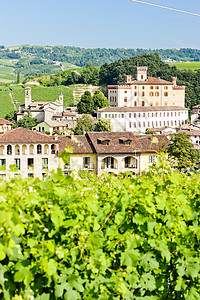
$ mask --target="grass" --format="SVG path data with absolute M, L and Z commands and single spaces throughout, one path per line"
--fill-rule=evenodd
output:
M 172 66 L 176 66 L 178 69 L 182 69 L 194 71 L 198 69 L 200 69 L 200 62 L 187 62 L 189 63 L 183 62 L 185 63 L 173 63 L 169 64 Z
M 9 95 L 10 90 L 5 90 L 7 91 L 0 91 L 0 117 L 4 118 L 7 113 L 15 109 L 11 99 Z

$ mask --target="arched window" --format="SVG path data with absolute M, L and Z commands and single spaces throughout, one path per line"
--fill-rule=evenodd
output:
M 156 86 L 155 89 L 159 89 L 159 86 Z
M 159 92 L 156 92 L 155 95 L 156 96 L 158 97 L 159 96 Z
M 150 96 L 154 96 L 154 92 L 150 92 L 149 95 Z
M 168 96 L 168 92 L 164 92 L 164 96 Z
M 134 106 L 137 106 L 137 101 L 134 101 Z
M 135 91 L 134 96 L 137 96 L 137 92 L 136 93 Z
M 150 85 L 150 89 L 153 89 L 155 87 L 151 86 Z
M 144 85 L 143 87 L 142 85 L 142 89 L 145 89 Z
M 7 153 L 8 155 L 12 155 L 12 147 L 13 146 L 9 145 L 7 147 Z
M 145 101 L 142 101 L 142 106 L 145 106 Z
M 42 148 L 40 144 L 38 145 L 37 146 L 37 154 L 41 154 L 42 150 Z
M 142 92 L 142 96 L 145 96 L 145 92 Z
M 127 102 L 127 97 L 124 97 L 124 102 Z
M 164 86 L 164 89 L 167 90 L 168 88 L 168 86 Z

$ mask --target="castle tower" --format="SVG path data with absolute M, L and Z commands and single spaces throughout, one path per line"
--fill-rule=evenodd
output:
M 171 80 L 174 86 L 176 86 L 176 83 L 177 77 L 171 77 Z
M 138 81 L 143 81 L 147 80 L 147 73 L 148 67 L 144 66 L 146 67 L 142 66 L 136 66 L 135 69 L 135 79 Z
M 30 104 L 31 104 L 32 99 L 31 98 L 31 88 L 30 87 L 26 87 L 25 90 L 25 109 L 28 109 Z

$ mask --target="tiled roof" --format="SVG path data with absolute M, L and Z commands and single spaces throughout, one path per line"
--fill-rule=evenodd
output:
M 26 129 L 26 128 L 19 127 L 8 131 L 7 132 L 0 135 L 0 144 L 8 143 L 13 144 L 20 143 L 18 144 L 23 144 L 42 143 L 57 143 L 59 142 L 55 140 L 55 137 L 49 136 L 45 134 L 41 133 Z
M 182 130 L 184 129 L 177 131 L 179 132 L 186 133 L 186 134 L 194 136 L 200 136 L 200 129 L 198 130 L 199 129 L 194 130 L 196 129 L 186 130 Z
M 85 135 L 77 135 L 73 137 L 59 136 L 58 135 L 59 145 L 59 152 L 63 152 L 67 146 L 71 146 L 73 149 L 73 153 L 94 153 L 93 147 Z
M 179 111 L 188 110 L 188 108 L 186 108 L 178 106 L 145 106 L 143 107 L 107 107 L 99 109 L 98 112 L 146 112 L 163 111 Z
M 57 117 L 68 116 L 76 116 L 76 114 L 71 112 L 66 112 L 68 111 L 61 113 L 62 112 L 58 112 L 53 115 L 53 117 Z
M 142 85 L 151 85 L 149 84 L 156 85 L 173 85 L 173 83 L 169 81 L 163 80 L 165 79 L 150 77 L 146 77 L 148 78 L 144 81 L 142 81 L 132 80 L 131 82 L 127 82 L 125 81 L 121 83 L 120 84 L 120 85 L 124 84 L 131 85 L 135 84 Z
M 161 147 L 166 146 L 170 143 L 166 136 L 162 135 L 149 135 L 137 136 L 130 132 L 88 132 L 87 135 L 92 143 L 93 147 L 94 145 L 95 152 L 104 154 L 113 153 L 133 153 L 135 150 L 140 152 L 151 151 L 158 151 Z M 108 145 L 104 145 L 100 143 L 98 143 L 98 140 L 102 140 L 103 138 L 106 142 L 106 140 L 110 140 Z M 123 139 L 121 138 L 125 139 L 130 140 L 130 144 L 127 145 L 122 142 L 119 141 Z
M 0 118 L 0 125 L 4 125 L 4 124 L 8 125 L 12 125 L 13 123 L 9 121 L 2 118 Z
M 62 126 L 66 127 L 66 123 L 64 123 L 56 121 L 45 121 L 45 123 L 51 127 L 53 127 L 58 126 L 56 127 Z

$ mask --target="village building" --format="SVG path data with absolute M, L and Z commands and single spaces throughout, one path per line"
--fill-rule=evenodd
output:
M 59 144 L 57 136 L 52 137 L 44 134 L 35 132 L 24 128 L 19 127 L 6 132 L 0 135 L 0 177 L 13 177 L 19 175 L 23 177 L 37 177 L 41 179 L 47 174 L 53 170 L 57 170 L 58 166 L 58 156 Z
M 66 123 L 61 122 L 57 121 L 44 121 L 42 122 L 37 124 L 36 126 L 32 127 L 32 130 L 34 130 L 38 132 L 46 133 L 47 134 L 54 135 L 54 134 L 59 132 L 61 134 L 66 135 L 70 133 L 70 132 Z
M 0 118 L 0 134 L 4 133 L 10 130 L 11 130 L 13 123 L 9 121 L 2 118 Z
M 188 123 L 188 109 L 183 107 L 177 106 L 153 106 L 155 107 L 147 106 L 142 107 L 107 107 L 97 110 L 97 119 L 103 118 L 110 119 L 111 123 L 111 129 L 113 132 L 132 131 L 136 131 L 145 133 L 147 129 L 151 128 L 166 127 L 177 127 L 183 124 Z
M 23 118 L 24 115 L 28 115 L 30 112 L 31 116 L 31 117 L 35 118 L 37 123 L 46 122 L 57 121 L 63 123 L 65 123 L 65 127 L 72 128 L 76 127 L 76 115 L 74 107 L 72 109 L 63 107 L 63 94 L 61 93 L 60 92 L 59 99 L 53 102 L 39 102 L 32 99 L 31 92 L 31 88 L 26 86 L 25 91 L 25 104 L 19 106 L 19 110 L 17 114 L 17 121 L 18 121 Z M 41 127 L 40 124 L 39 127 Z
M 64 151 L 66 146 L 70 146 L 73 148 L 73 152 L 70 156 L 70 161 L 66 165 L 60 160 L 61 167 L 66 175 L 75 170 L 88 170 L 94 172 L 98 175 L 100 175 L 104 172 L 111 173 L 117 175 L 128 171 L 133 174 L 137 174 L 143 171 L 147 171 L 152 164 L 155 163 L 159 151 L 164 149 L 168 146 L 169 142 L 166 136 L 160 135 L 156 136 L 152 135 L 136 135 L 131 132 L 123 132 L 119 133 L 115 132 L 88 132 L 85 136 L 65 137 L 58 137 L 62 144 L 60 147 L 60 151 Z
M 171 77 L 171 82 L 159 78 L 149 77 L 147 76 L 147 72 L 148 68 L 141 66 L 135 66 L 135 76 L 131 75 L 126 75 L 125 80 L 118 85 L 108 85 L 108 98 L 111 107 L 130 107 L 161 106 L 176 106 L 185 107 L 185 86 L 177 86 L 176 81 L 176 77 Z
M 200 105 L 195 105 L 197 106 L 192 107 L 191 122 L 193 124 L 199 124 L 200 122 Z

